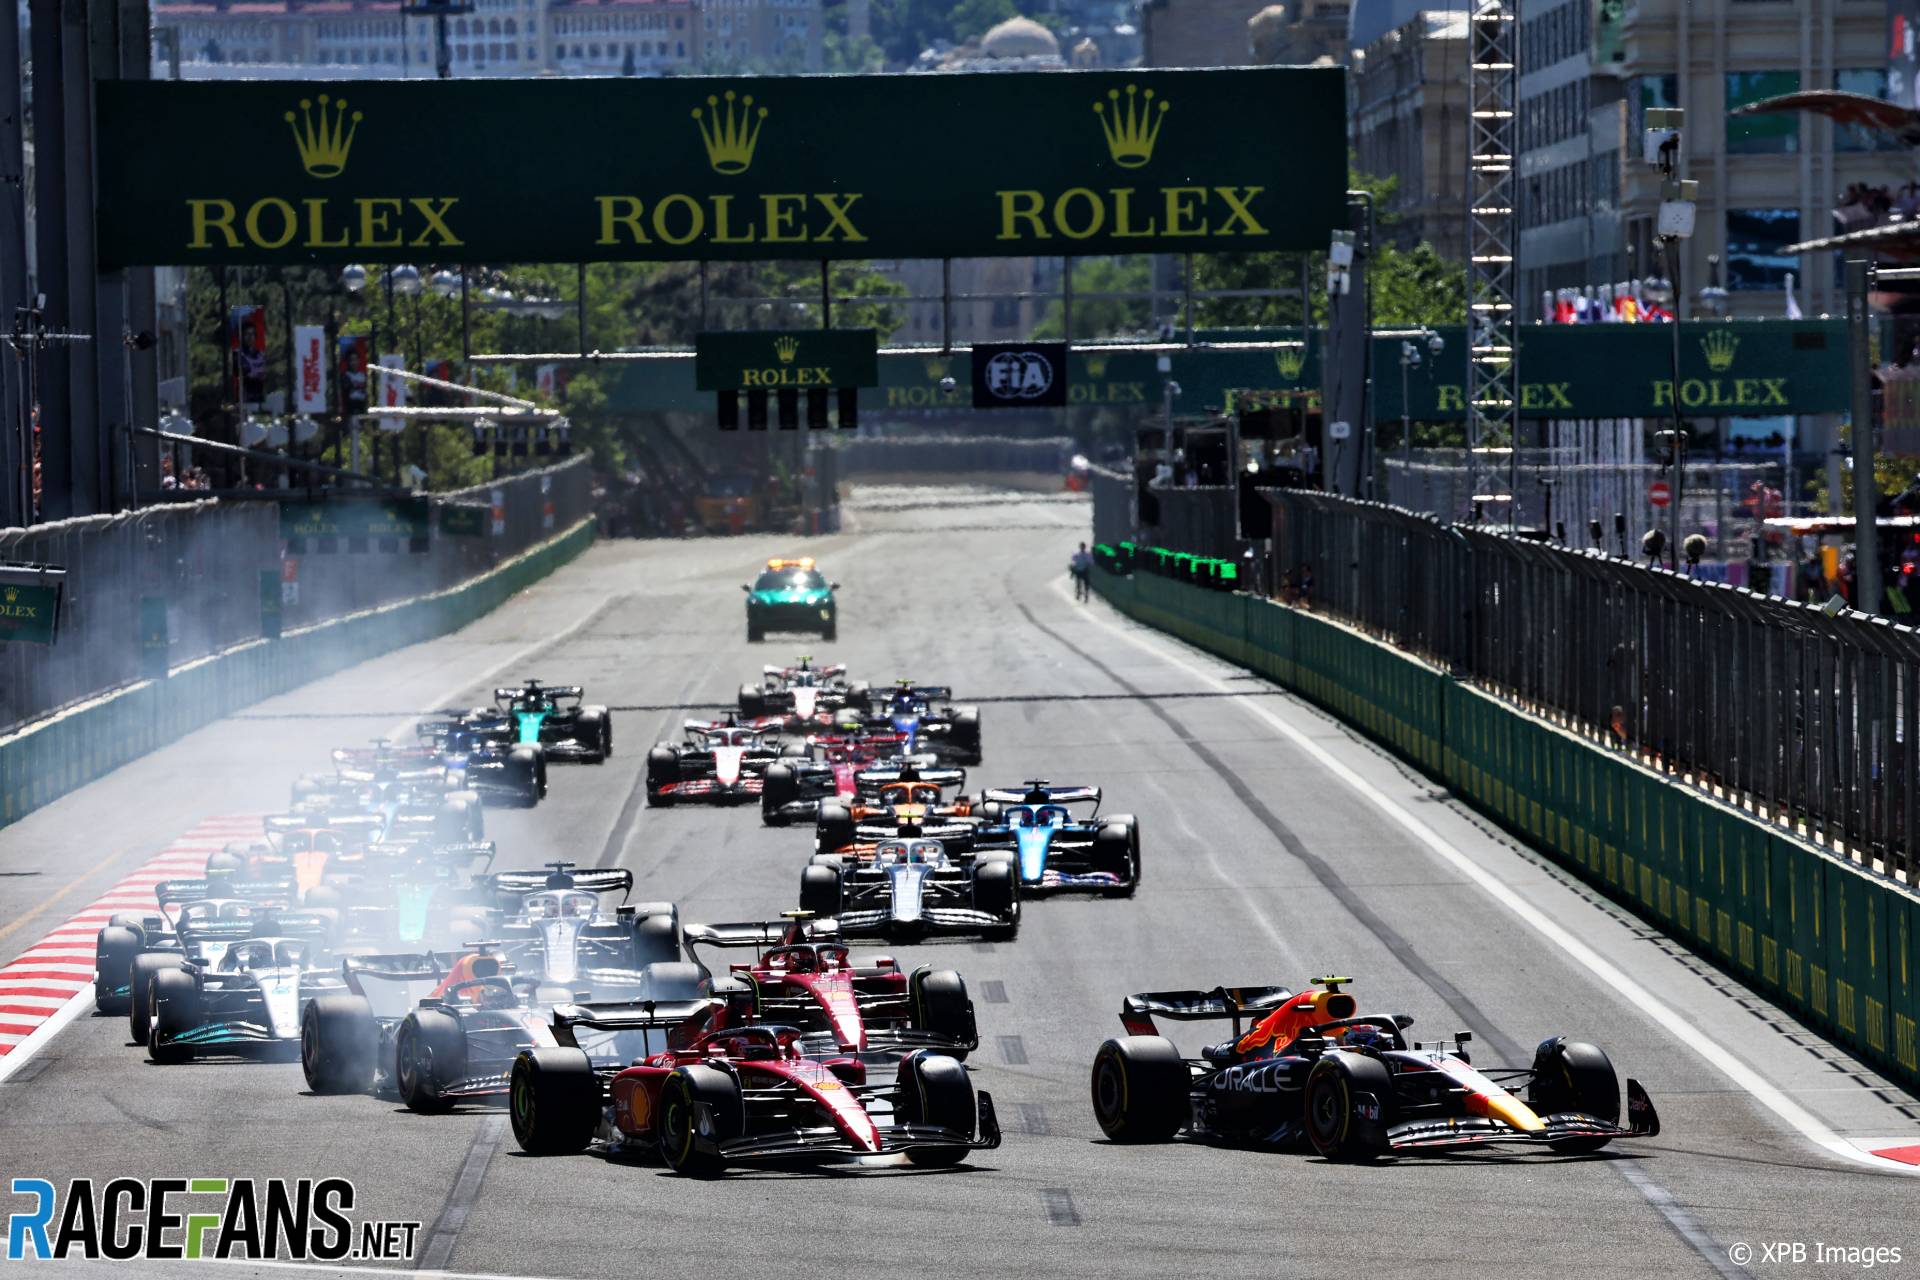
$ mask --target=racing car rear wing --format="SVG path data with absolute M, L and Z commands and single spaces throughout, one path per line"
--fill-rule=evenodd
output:
M 735 922 L 715 924 L 686 924 L 683 931 L 688 943 L 728 947 L 762 947 L 839 940 L 840 932 L 837 923 L 832 920 L 796 919 L 784 922 Z
M 549 698 L 560 698 L 564 697 L 579 698 L 584 696 L 583 686 L 568 686 L 531 683 L 517 687 L 496 687 L 493 692 L 495 700 L 539 696 Z
M 1056 786 L 1042 782 L 1032 782 L 1025 789 L 1007 788 L 988 788 L 982 792 L 982 802 L 996 802 L 1004 804 L 1064 804 L 1088 802 L 1098 805 L 1102 798 L 1102 788 L 1091 786 Z
M 958 767 L 922 767 L 916 764 L 904 764 L 887 767 L 863 769 L 856 773 L 856 782 L 861 785 L 879 785 L 899 781 L 915 781 L 947 787 L 965 787 L 966 770 Z
M 578 1047 L 574 1039 L 576 1027 L 604 1031 L 628 1031 L 678 1028 L 697 1021 L 703 1022 L 726 1002 L 708 998 L 671 1002 L 640 1001 L 561 1004 L 553 1009 L 552 1024 L 556 1041 L 563 1046 Z
M 311 829 L 348 830 L 378 830 L 385 820 L 378 814 L 356 813 L 332 814 L 305 813 L 270 815 L 263 822 L 269 834 Z
M 1296 994 L 1290 989 L 1278 986 L 1250 986 L 1229 988 L 1222 986 L 1209 991 L 1185 990 L 1137 993 L 1124 998 L 1120 1017 L 1130 1035 L 1157 1035 L 1152 1018 L 1156 1016 L 1178 1021 L 1233 1020 L 1237 1036 L 1244 1016 L 1266 1014 L 1279 1008 Z
M 550 888 L 571 888 L 594 893 L 621 892 L 623 900 L 634 890 L 634 876 L 630 869 L 566 870 L 555 869 L 561 864 L 554 864 L 545 870 L 526 870 L 495 872 L 490 877 L 494 890 L 504 896 L 522 895 Z

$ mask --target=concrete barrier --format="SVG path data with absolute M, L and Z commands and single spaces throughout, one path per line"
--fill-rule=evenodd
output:
M 0 740 L 0 827 L 192 730 L 246 706 L 379 655 L 460 629 L 580 554 L 595 538 L 590 516 L 543 543 L 454 587 L 286 631 L 280 638 L 252 641 L 171 669 L 167 679 L 138 682 L 26 726 Z

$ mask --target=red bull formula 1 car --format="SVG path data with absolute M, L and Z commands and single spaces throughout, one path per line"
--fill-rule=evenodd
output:
M 1601 1048 L 1555 1036 L 1540 1043 L 1529 1067 L 1491 1067 L 1472 1064 L 1466 1031 L 1445 1042 L 1409 1043 L 1401 1033 L 1413 1022 L 1407 1015 L 1362 1013 L 1340 978 L 1328 977 L 1299 994 L 1277 986 L 1135 994 L 1125 999 L 1120 1017 L 1129 1035 L 1104 1042 L 1094 1060 L 1091 1085 L 1094 1113 L 1107 1137 L 1118 1142 L 1165 1142 L 1180 1132 L 1231 1144 L 1280 1148 L 1307 1145 L 1327 1159 L 1353 1160 L 1493 1144 L 1537 1144 L 1568 1155 L 1592 1152 L 1616 1139 L 1657 1136 L 1660 1120 L 1640 1083 L 1626 1081 L 1626 1121 L 1621 1121 L 1621 1089 L 1613 1065 Z M 1176 1020 L 1231 1020 L 1234 1037 L 1189 1060 L 1155 1030 L 1154 1016 Z

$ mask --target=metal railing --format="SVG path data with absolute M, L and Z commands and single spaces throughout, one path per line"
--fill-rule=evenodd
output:
M 296 584 L 282 605 L 281 626 L 290 629 L 456 585 L 566 529 L 591 511 L 591 471 L 584 455 L 556 466 L 432 498 L 432 532 L 425 551 L 413 551 L 403 542 L 353 551 L 284 553 L 277 502 L 206 501 L 149 507 L 139 511 L 0 531 L 0 561 L 48 563 L 67 569 L 57 644 L 0 643 L 0 733 L 141 679 L 145 670 L 141 636 L 142 597 L 166 600 L 169 665 L 176 666 L 262 637 L 262 572 L 271 571 Z M 440 508 L 451 502 L 484 506 L 486 523 L 480 536 L 444 535 L 440 528 Z
M 1920 631 L 1848 610 L 1834 612 L 1589 551 L 1577 551 L 1385 506 L 1303 491 L 1274 490 L 1273 578 L 1306 587 L 1305 602 L 1558 724 L 1878 871 L 1913 882 L 1920 841 Z M 1096 485 L 1096 528 L 1120 497 L 1120 487 Z

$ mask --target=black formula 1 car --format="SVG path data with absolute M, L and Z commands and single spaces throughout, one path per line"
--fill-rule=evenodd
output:
M 836 921 L 843 936 L 867 936 L 906 941 L 934 934 L 962 934 L 1009 940 L 1017 934 L 1020 918 L 1019 886 L 1011 856 L 999 853 L 974 857 L 953 857 L 939 839 L 913 838 L 880 841 L 869 854 L 816 855 L 802 871 L 800 909 Z
M 671 904 L 622 905 L 611 919 L 597 912 L 595 892 L 570 886 L 535 890 L 525 896 L 523 919 L 503 926 L 504 940 L 482 942 L 464 954 L 431 953 L 350 957 L 343 962 L 344 992 L 311 1003 L 302 1030 L 302 1060 L 310 1088 L 319 1093 L 393 1091 L 415 1112 L 443 1112 L 462 1100 L 498 1095 L 505 1090 L 511 1062 L 522 1046 L 550 1044 L 552 1008 L 581 999 L 682 1000 L 704 996 L 710 982 L 701 967 L 687 960 L 678 916 Z M 572 882 L 590 885 L 592 873 L 579 873 Z
M 765 772 L 776 760 L 803 758 L 808 750 L 804 740 L 783 741 L 761 728 L 731 720 L 716 722 L 686 721 L 684 743 L 660 743 L 649 751 L 646 780 L 647 804 L 660 808 L 684 801 L 716 803 L 758 802 L 763 789 Z
M 1132 814 L 1099 814 L 1102 793 L 1098 787 L 1055 786 L 1044 780 L 1030 780 L 1021 788 L 983 790 L 977 807 L 982 819 L 974 840 L 976 849 L 1004 848 L 1015 856 L 1023 890 L 1032 893 L 1060 890 L 1093 890 L 1108 896 L 1132 896 L 1139 886 L 1142 872 L 1138 821 Z M 1071 806 L 1090 807 L 1077 818 Z
M 550 760 L 599 764 L 611 756 L 613 749 L 611 712 L 603 705 L 585 705 L 581 686 L 548 685 L 530 679 L 521 686 L 495 689 L 493 709 L 478 708 L 469 717 L 475 721 L 505 720 L 510 727 L 514 744 L 540 746 Z
M 932 752 L 945 760 L 964 765 L 978 765 L 982 759 L 981 719 L 978 707 L 953 705 L 951 687 L 916 684 L 909 680 L 900 680 L 890 689 L 869 691 L 866 723 L 870 728 L 893 731 L 906 736 L 905 753 Z
M 1638 1081 L 1626 1081 L 1627 1123 L 1621 1124 L 1621 1089 L 1611 1061 L 1598 1047 L 1555 1036 L 1540 1043 L 1529 1067 L 1480 1067 L 1471 1063 L 1467 1031 L 1441 1042 L 1408 1044 L 1402 1033 L 1413 1021 L 1405 1014 L 1362 1014 L 1340 978 L 1328 977 L 1299 994 L 1277 986 L 1140 993 L 1125 999 L 1120 1017 L 1129 1035 L 1104 1042 L 1094 1060 L 1091 1085 L 1094 1113 L 1107 1137 L 1118 1142 L 1164 1142 L 1183 1130 L 1205 1139 L 1262 1148 L 1307 1145 L 1327 1159 L 1352 1160 L 1492 1144 L 1536 1144 L 1567 1155 L 1596 1151 L 1617 1138 L 1657 1135 L 1658 1114 Z M 1153 1026 L 1154 1018 L 1231 1020 L 1235 1037 L 1188 1060 Z
M 693 1007 L 582 1005 L 557 1009 L 554 1018 L 555 1047 L 526 1050 L 514 1064 L 510 1107 L 515 1138 L 524 1151 L 542 1155 L 578 1152 L 597 1142 L 607 1153 L 652 1152 L 677 1173 L 711 1177 L 734 1163 L 842 1159 L 901 1154 L 915 1166 L 957 1165 L 972 1150 L 997 1148 L 1001 1137 L 990 1095 L 975 1090 L 964 1066 L 953 1057 L 922 1049 L 876 1064 L 852 1056 L 818 1057 L 795 1028 L 776 1026 L 710 1026 L 710 1016 Z M 626 1057 L 621 1038 L 664 1033 L 667 1046 L 642 1060 Z
M 458 777 L 463 786 L 489 804 L 527 808 L 535 807 L 547 792 L 547 750 L 539 744 L 521 744 L 510 721 L 484 710 L 459 719 L 422 721 L 415 729 L 421 741 L 441 757 L 450 775 Z

